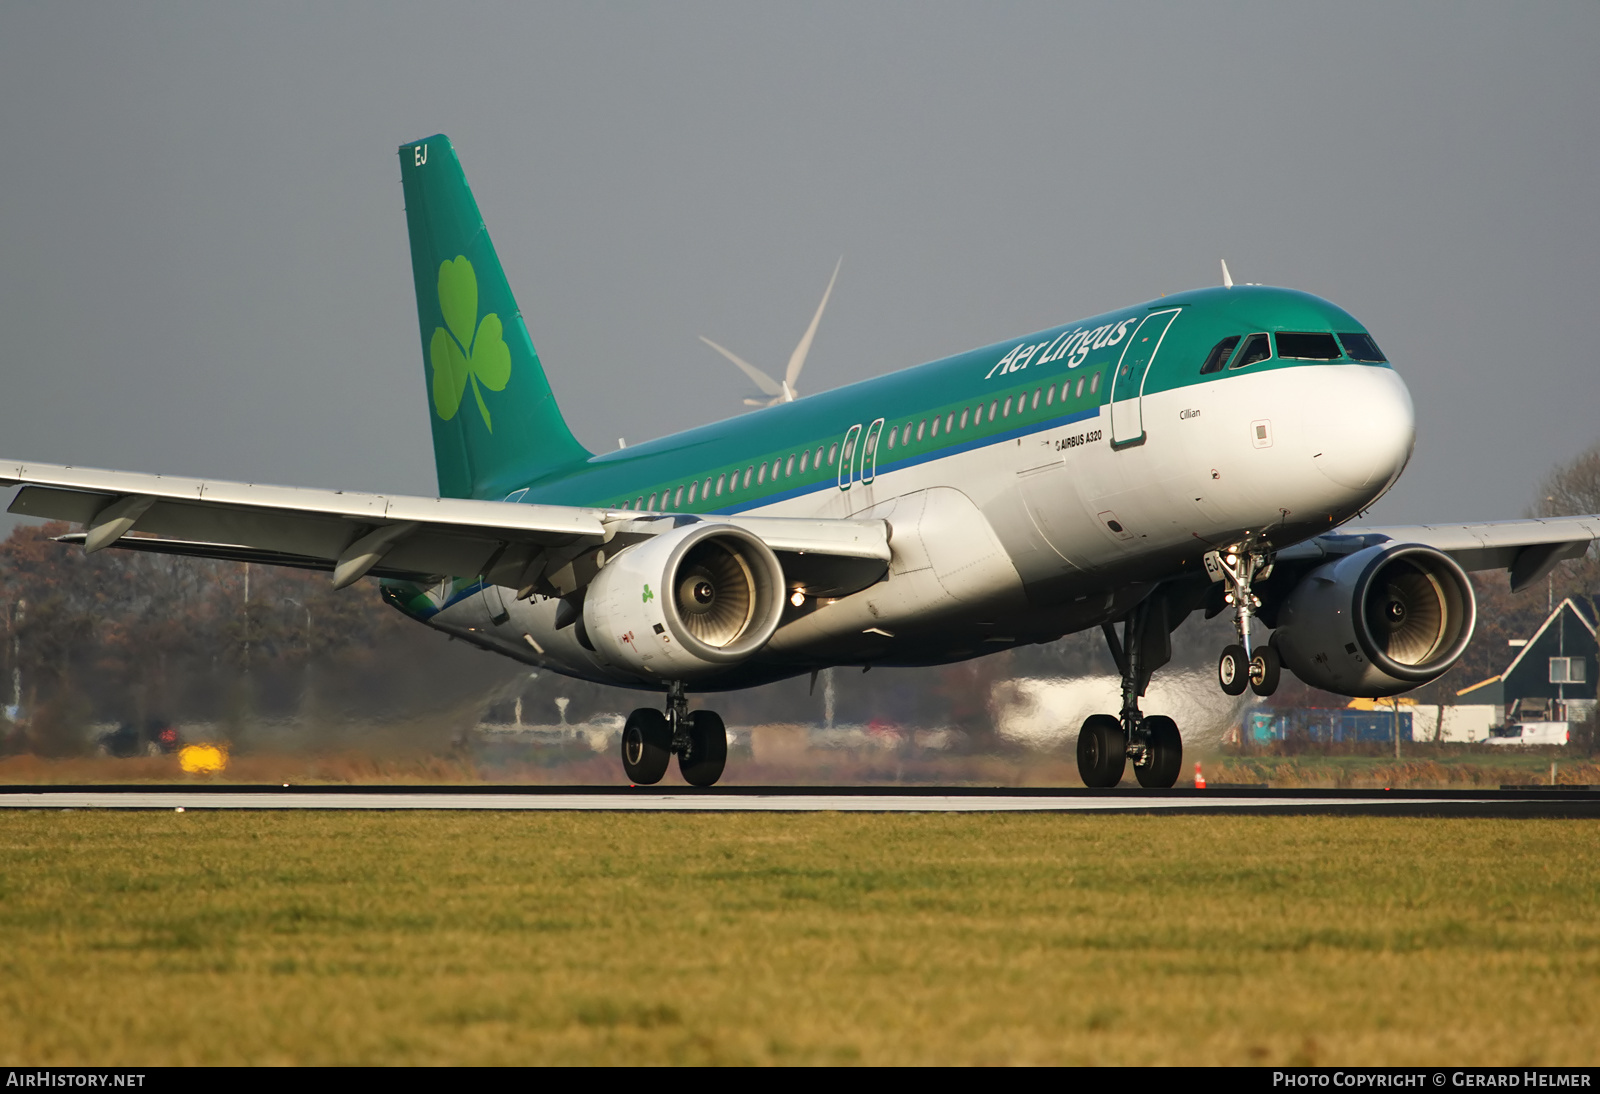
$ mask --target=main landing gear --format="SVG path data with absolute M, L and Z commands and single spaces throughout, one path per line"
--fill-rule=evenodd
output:
M 689 711 L 683 684 L 674 681 L 669 688 L 665 713 L 653 708 L 637 708 L 628 717 L 623 731 L 621 749 L 623 765 L 630 782 L 639 785 L 654 785 L 665 775 L 673 753 L 678 756 L 679 769 L 685 781 L 694 786 L 711 786 L 717 782 L 724 770 L 727 756 L 727 739 L 725 726 L 720 716 L 709 710 Z
M 1273 566 L 1270 557 L 1262 553 L 1231 551 L 1216 553 L 1213 557 L 1231 587 L 1224 593 L 1224 602 L 1234 608 L 1237 643 L 1225 647 L 1219 660 L 1218 677 L 1221 688 L 1228 695 L 1241 695 L 1248 686 L 1256 695 L 1267 697 L 1276 691 L 1281 675 L 1281 660 L 1275 647 L 1269 643 L 1252 649 L 1251 620 L 1262 602 L 1252 591 L 1253 582 L 1268 577 Z
M 1174 719 L 1161 715 L 1143 716 L 1138 701 L 1144 693 L 1153 672 L 1171 658 L 1167 600 L 1157 595 L 1140 604 L 1126 619 L 1120 641 L 1111 623 L 1102 626 L 1122 678 L 1122 709 L 1119 717 L 1100 713 L 1087 718 L 1080 732 L 1077 753 L 1080 776 L 1088 787 L 1105 788 L 1117 786 L 1123 776 L 1128 758 L 1133 760 L 1135 778 L 1145 788 L 1164 789 L 1174 786 L 1182 765 L 1182 741 Z

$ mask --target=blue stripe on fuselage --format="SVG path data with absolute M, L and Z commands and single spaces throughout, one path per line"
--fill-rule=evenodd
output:
M 876 465 L 874 476 L 905 469 L 954 456 L 966 452 L 1097 417 L 1105 403 L 1083 410 L 979 437 L 915 456 Z M 746 504 L 702 511 L 707 514 L 733 515 L 826 490 L 840 490 L 836 476 L 831 480 L 825 480 L 770 494 Z M 884 452 L 881 434 L 878 452 Z M 853 483 L 862 481 L 858 477 Z

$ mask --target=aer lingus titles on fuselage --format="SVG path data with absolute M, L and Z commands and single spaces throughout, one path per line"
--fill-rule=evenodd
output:
M 726 763 L 726 731 L 714 712 L 688 709 L 686 693 L 744 687 L 838 665 L 936 665 L 1100 625 L 1124 676 L 1121 712 L 1090 717 L 1079 733 L 1079 769 L 1088 785 L 1115 785 L 1130 758 L 1142 786 L 1172 786 L 1183 758 L 1177 725 L 1138 708 L 1151 674 L 1170 658 L 1170 634 L 1193 610 L 1232 611 L 1239 639 L 1218 658 L 1221 687 L 1270 694 L 1284 665 L 1310 684 L 1351 695 L 1390 695 L 1438 677 L 1458 659 L 1474 628 L 1473 594 L 1462 568 L 1506 567 L 1519 588 L 1587 548 L 1600 526 L 1593 517 L 1436 528 L 1337 530 L 1395 482 L 1411 453 L 1415 430 L 1410 395 L 1368 331 L 1343 309 L 1309 294 L 1254 285 L 1175 294 L 598 456 L 581 447 L 567 428 L 450 142 L 438 135 L 399 150 L 440 498 L 381 497 L 13 463 L 0 480 L 24 485 L 10 511 L 83 522 L 74 542 L 324 569 L 342 586 L 375 575 L 391 603 L 417 620 L 490 649 L 584 679 L 666 692 L 666 709 L 636 709 L 623 730 L 622 764 L 633 782 L 658 782 L 675 754 L 689 783 L 715 783 Z M 1256 620 L 1273 630 L 1268 643 L 1253 641 Z

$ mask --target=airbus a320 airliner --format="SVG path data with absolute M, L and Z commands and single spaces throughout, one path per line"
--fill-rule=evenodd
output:
M 1465 570 L 1504 567 L 1522 588 L 1600 536 L 1600 517 L 1341 531 L 1395 482 L 1412 452 L 1415 420 L 1408 390 L 1365 327 L 1337 305 L 1299 291 L 1232 284 L 1163 297 L 617 451 L 591 454 L 568 431 L 450 141 L 437 135 L 399 149 L 440 497 L 379 496 L 22 463 L 0 465 L 0 482 L 21 486 L 9 512 L 82 523 L 70 542 L 330 571 L 336 588 L 373 575 L 389 603 L 417 621 L 499 653 L 582 679 L 664 693 L 664 706 L 635 709 L 623 729 L 622 768 L 634 784 L 658 783 L 675 755 L 687 783 L 713 785 L 726 767 L 726 729 L 714 711 L 688 709 L 687 693 L 743 688 L 836 666 L 936 666 L 1100 626 L 1123 676 L 1121 711 L 1090 716 L 1078 737 L 1078 769 L 1089 787 L 1116 786 L 1130 759 L 1140 786 L 1171 788 L 1182 766 L 1182 739 L 1173 719 L 1139 710 L 1150 676 L 1171 658 L 1170 633 L 1193 611 L 1233 613 L 1238 639 L 1219 653 L 1219 686 L 1270 695 L 1284 666 L 1306 683 L 1348 696 L 1392 696 L 1439 677 L 1461 656 L 1473 632 L 1476 604 Z M 1267 643 L 1253 643 L 1253 619 L 1272 631 Z

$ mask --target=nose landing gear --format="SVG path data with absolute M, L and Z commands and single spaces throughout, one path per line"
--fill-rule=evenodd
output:
M 1270 696 L 1276 691 L 1281 675 L 1281 660 L 1275 648 L 1270 643 L 1257 649 L 1252 645 L 1251 622 L 1262 601 L 1252 591 L 1253 582 L 1269 577 L 1274 563 L 1266 552 L 1230 550 L 1225 552 L 1213 552 L 1207 556 L 1207 566 L 1219 569 L 1231 587 L 1224 594 L 1224 601 L 1234 609 L 1238 643 L 1226 646 L 1218 661 L 1218 679 L 1222 691 L 1229 695 L 1241 695 L 1248 686 L 1258 696 Z
M 681 682 L 673 682 L 669 688 L 665 713 L 653 708 L 638 708 L 629 715 L 623 731 L 621 752 L 624 771 L 632 784 L 653 785 L 664 777 L 673 754 L 678 756 L 679 769 L 685 781 L 694 786 L 711 786 L 717 782 L 724 770 L 727 757 L 727 739 L 725 726 L 720 716 L 710 710 L 688 711 L 686 693 Z

